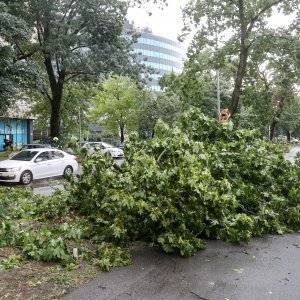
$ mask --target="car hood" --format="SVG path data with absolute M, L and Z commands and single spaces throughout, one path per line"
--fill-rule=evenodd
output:
M 25 161 L 9 160 L 5 160 L 0 162 L 0 168 L 7 168 L 20 167 L 31 164 L 33 162 L 29 161 Z

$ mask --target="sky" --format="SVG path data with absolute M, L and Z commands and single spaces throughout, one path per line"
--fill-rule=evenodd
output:
M 128 19 L 134 22 L 135 27 L 148 27 L 152 30 L 154 34 L 171 39 L 177 40 L 177 37 L 180 33 L 183 26 L 181 7 L 184 7 L 188 0 L 169 0 L 169 5 L 162 10 L 158 9 L 157 5 L 153 4 L 144 5 L 143 8 L 133 8 L 129 9 L 128 14 Z M 274 15 L 271 19 L 269 23 L 271 27 L 286 26 L 290 22 L 291 18 L 280 15 L 274 11 Z M 191 38 L 191 37 L 185 42 L 186 49 Z M 148 13 L 149 12 L 153 13 L 150 17 Z
M 142 8 L 130 8 L 128 14 L 128 18 L 130 21 L 134 21 L 134 25 L 137 27 L 147 27 L 151 28 L 154 34 L 158 35 L 175 40 L 180 33 L 183 26 L 181 7 L 184 7 L 188 0 L 170 0 L 169 5 L 162 10 L 158 9 L 157 5 L 150 4 L 146 5 Z M 148 13 L 150 10 L 152 14 L 150 17 Z

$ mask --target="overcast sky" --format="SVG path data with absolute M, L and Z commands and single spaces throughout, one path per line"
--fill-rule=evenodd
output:
M 133 21 L 136 27 L 148 27 L 152 29 L 153 33 L 171 39 L 176 40 L 179 33 L 180 33 L 183 26 L 182 15 L 180 7 L 184 7 L 188 0 L 169 0 L 169 5 L 162 10 L 158 9 L 156 5 L 150 4 L 146 5 L 142 8 L 134 8 L 129 10 L 128 15 L 128 20 Z M 152 14 L 150 17 L 148 13 L 150 10 Z
M 184 7 L 188 0 L 169 0 L 169 5 L 162 10 L 158 9 L 156 4 L 150 4 L 146 5 L 142 8 L 133 8 L 128 11 L 128 19 L 134 22 L 135 27 L 148 27 L 152 30 L 154 34 L 175 40 L 177 40 L 177 37 L 180 33 L 183 26 L 181 7 Z M 290 22 L 291 18 L 280 15 L 280 16 L 275 12 L 274 15 L 271 19 L 270 24 L 272 27 L 285 26 Z M 153 13 L 150 17 L 148 13 L 149 12 Z

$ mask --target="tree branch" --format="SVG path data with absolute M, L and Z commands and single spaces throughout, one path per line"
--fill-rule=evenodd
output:
M 17 42 L 15 42 L 15 44 L 17 48 L 21 54 L 22 55 L 17 56 L 17 60 L 21 60 L 25 59 L 25 60 L 30 57 L 35 53 L 36 53 L 37 50 L 34 50 L 26 54 L 24 53 Z
M 74 78 L 80 75 L 96 75 L 96 73 L 82 72 L 74 72 L 70 73 L 66 73 L 66 77 L 68 75 L 72 75 L 70 76 L 64 80 L 67 81 L 65 82 L 69 81 Z
M 252 18 L 249 26 L 247 30 L 247 35 L 251 32 L 256 22 L 260 16 L 264 14 L 267 10 L 280 3 L 281 2 L 285 1 L 283 0 L 277 0 L 275 1 L 270 3 L 264 7 Z

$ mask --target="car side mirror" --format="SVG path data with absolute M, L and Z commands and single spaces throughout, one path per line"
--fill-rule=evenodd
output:
M 36 158 L 35 161 L 37 163 L 42 161 L 42 158 Z

